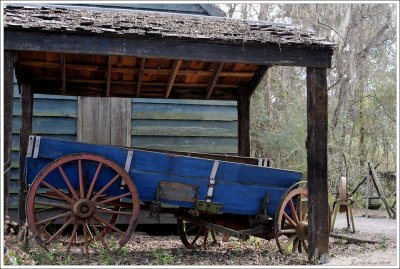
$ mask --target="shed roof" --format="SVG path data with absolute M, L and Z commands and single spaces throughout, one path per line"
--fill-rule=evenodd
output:
M 254 91 L 269 66 L 274 65 L 298 66 L 324 68 L 330 67 L 334 44 L 317 37 L 310 33 L 296 29 L 293 25 L 205 16 L 136 11 L 125 12 L 94 9 L 69 9 L 61 7 L 7 5 L 4 12 L 4 49 L 18 52 L 16 73 L 19 81 L 31 83 L 34 92 L 51 94 L 166 98 L 237 100 L 238 89 L 246 89 L 250 93 Z
M 39 31 L 65 33 L 98 35 L 103 34 L 130 37 L 146 35 L 160 36 L 164 38 L 177 38 L 198 39 L 231 43 L 276 43 L 282 45 L 294 45 L 302 47 L 308 47 L 331 48 L 334 44 L 316 36 L 309 32 L 301 31 L 290 25 L 265 22 L 241 20 L 217 17 L 183 15 L 154 12 L 127 12 L 104 10 L 70 9 L 55 7 L 33 7 L 13 5 L 9 5 L 5 8 L 4 25 L 5 29 L 20 28 L 27 31 Z

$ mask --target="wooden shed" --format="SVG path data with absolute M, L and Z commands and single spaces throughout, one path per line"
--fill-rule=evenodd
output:
M 192 152 L 238 154 L 236 101 L 200 100 L 139 98 L 119 99 L 114 97 L 104 98 L 42 94 L 34 94 L 33 109 L 32 134 L 67 140 L 123 146 L 133 146 L 138 148 L 151 149 L 174 150 Z M 147 11 L 223 17 L 222 11 L 212 4 L 138 4 L 126 3 L 110 4 L 77 4 L 73 5 L 47 4 L 45 6 L 74 9 L 121 11 Z M 21 124 L 21 112 L 20 97 L 17 80 L 14 76 L 13 113 L 12 144 L 9 193 L 7 206 L 10 219 L 14 221 L 18 221 L 19 135 Z M 113 132 L 111 138 L 111 125 L 109 129 L 110 135 L 106 136 L 103 122 L 110 120 L 107 110 L 120 103 L 125 106 L 122 116 L 127 118 L 127 128 L 122 132 Z M 83 118 L 88 106 L 99 111 L 95 121 L 91 118 Z M 144 212 L 140 212 L 139 223 L 159 223 L 155 220 L 147 217 Z M 160 223 L 176 223 L 175 219 L 163 214 Z M 77 128 L 85 124 L 90 126 L 90 132 L 82 133 L 88 128 Z
M 237 100 L 238 106 L 239 155 L 246 156 L 250 155 L 249 118 L 250 98 L 269 67 L 275 65 L 307 67 L 307 174 L 309 197 L 309 254 L 311 259 L 327 260 L 329 235 L 329 216 L 327 183 L 327 86 L 326 69 L 330 68 L 333 44 L 287 25 L 264 22 L 255 22 L 223 18 L 142 12 L 121 12 L 90 10 L 73 10 L 64 8 L 7 6 L 4 14 L 5 126 L 5 159 L 10 160 L 11 144 L 12 92 L 14 67 L 21 93 L 22 121 L 20 143 L 21 156 L 26 152 L 28 136 L 32 131 L 32 113 L 33 93 L 79 96 L 156 98 L 206 100 Z M 20 174 L 20 219 L 25 218 L 24 205 L 26 187 Z M 23 168 L 24 160 L 22 156 L 19 164 Z

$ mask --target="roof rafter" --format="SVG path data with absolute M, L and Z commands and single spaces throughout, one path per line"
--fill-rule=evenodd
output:
M 167 85 L 166 89 L 166 93 L 165 97 L 168 98 L 169 98 L 173 85 L 174 84 L 177 73 L 181 65 L 182 61 L 183 60 L 174 60 L 172 65 L 171 72 Z

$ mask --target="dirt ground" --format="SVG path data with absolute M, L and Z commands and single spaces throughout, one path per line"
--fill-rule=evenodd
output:
M 137 265 L 223 265 L 227 266 L 234 265 L 257 265 L 265 266 L 288 265 L 305 265 L 310 264 L 306 254 L 280 254 L 274 240 L 268 241 L 253 237 L 246 241 L 242 241 L 232 238 L 227 242 L 222 242 L 219 236 L 219 245 L 211 245 L 207 249 L 197 248 L 193 250 L 187 250 L 182 244 L 177 235 L 159 236 L 149 235 L 143 232 L 136 231 L 130 241 L 122 249 L 112 252 L 105 251 L 100 244 L 96 244 L 91 248 L 88 260 L 79 247 L 72 248 L 70 255 L 65 255 L 64 248 L 61 244 L 53 245 L 50 252 L 45 251 L 33 241 L 24 249 L 27 254 L 23 253 L 13 260 L 14 264 L 59 265 Z M 364 212 L 358 210 L 355 214 L 355 221 L 356 233 L 352 234 L 346 230 L 347 224 L 345 214 L 338 214 L 334 232 L 340 234 L 355 238 L 373 240 L 379 242 L 375 244 L 359 243 L 351 243 L 342 239 L 330 238 L 330 261 L 320 267 L 331 266 L 397 266 L 397 247 L 396 243 L 397 227 L 397 220 L 389 219 L 383 211 L 370 211 L 372 218 L 360 217 Z M 7 251 L 18 252 L 17 245 L 11 236 L 6 241 Z
M 397 220 L 389 218 L 386 211 L 382 210 L 377 211 L 372 209 L 368 211 L 368 218 L 364 217 L 365 210 L 356 210 L 354 214 L 356 218 L 354 218 L 356 233 L 352 234 L 347 231 L 347 222 L 345 214 L 338 214 L 337 220 L 336 220 L 334 232 L 352 237 L 361 239 L 374 240 L 379 242 L 379 244 L 369 244 L 361 245 L 349 244 L 347 248 L 343 248 L 344 252 L 334 255 L 326 265 L 333 266 L 393 266 L 398 265 L 397 254 L 398 250 L 397 241 L 398 232 L 397 231 Z M 330 239 L 336 243 L 337 245 L 338 239 Z M 375 246 L 371 249 L 369 249 L 370 246 Z

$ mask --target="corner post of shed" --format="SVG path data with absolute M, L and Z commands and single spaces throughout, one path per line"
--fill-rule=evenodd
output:
M 307 154 L 307 171 L 308 191 L 309 195 L 308 199 L 309 223 L 309 260 L 324 263 L 328 262 L 329 242 L 329 221 L 328 188 L 327 165 L 327 148 L 328 114 L 328 102 L 327 85 L 326 68 L 321 68 L 307 67 L 307 138 L 306 142 Z
M 240 88 L 238 91 L 237 101 L 238 121 L 238 152 L 240 156 L 249 157 L 250 155 L 250 105 L 251 91 L 245 88 Z
M 8 203 L 10 180 L 11 159 L 12 143 L 12 128 L 13 106 L 13 79 L 15 59 L 15 53 L 9 50 L 5 50 L 4 53 L 4 126 L 3 124 L 4 132 L 4 149 L 3 147 L 4 155 L 4 179 L 3 185 L 4 187 L 3 199 L 4 209 L 4 220 L 8 212 Z
M 24 82 L 20 84 L 21 102 L 21 118 L 20 141 L 19 164 L 19 187 L 18 204 L 19 222 L 22 226 L 26 221 L 26 216 L 25 207 L 27 192 L 27 185 L 24 178 L 24 174 L 25 158 L 27 151 L 29 135 L 33 134 L 32 133 L 33 104 L 33 92 L 30 83 Z

